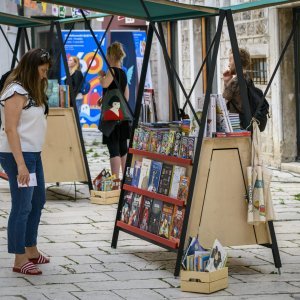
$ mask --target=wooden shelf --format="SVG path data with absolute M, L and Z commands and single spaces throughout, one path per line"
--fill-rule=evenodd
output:
M 132 192 L 149 197 L 149 198 L 153 198 L 179 206 L 184 206 L 185 204 L 186 203 L 182 200 L 179 200 L 175 198 L 172 198 L 168 196 L 161 194 L 138 188 L 138 187 L 133 186 L 125 184 L 124 183 L 123 188 L 124 190 Z
M 187 159 L 171 156 L 160 154 L 158 153 L 141 150 L 133 149 L 134 148 L 129 148 L 129 153 L 137 155 L 146 157 L 148 158 L 161 160 L 165 162 L 170 162 L 182 165 L 192 165 L 192 161 L 191 159 Z
M 156 242 L 156 244 L 166 247 L 172 248 L 173 249 L 177 249 L 178 247 L 178 243 L 164 238 L 152 233 L 140 229 L 140 228 L 129 225 L 121 221 L 117 221 L 117 226 L 125 231 L 125 232 L 132 233 L 138 236 L 145 237 L 145 238 Z

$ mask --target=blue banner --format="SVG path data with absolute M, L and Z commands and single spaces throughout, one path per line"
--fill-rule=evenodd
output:
M 86 77 L 86 81 L 90 83 L 91 87 L 89 93 L 83 96 L 83 104 L 79 115 L 82 128 L 97 128 L 100 116 L 100 110 L 97 105 L 97 101 L 102 95 L 102 88 L 99 83 L 98 72 L 103 69 L 106 70 L 106 64 L 104 67 L 104 61 L 101 55 L 100 51 L 98 51 Z M 84 76 L 97 48 L 97 45 L 90 31 L 86 30 L 73 30 L 69 36 L 65 46 L 67 58 L 70 56 L 76 56 L 80 59 L 81 69 Z M 64 66 L 61 59 L 61 84 L 64 84 L 66 77 Z M 94 31 L 96 37 L 99 43 L 104 33 L 104 31 Z M 62 30 L 63 40 L 65 41 L 69 33 L 69 30 Z M 102 43 L 101 48 L 106 55 L 106 37 Z

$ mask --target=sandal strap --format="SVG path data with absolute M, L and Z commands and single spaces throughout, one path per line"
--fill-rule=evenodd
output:
M 23 273 L 26 274 L 28 273 L 32 270 L 38 270 L 35 265 L 32 262 L 28 262 L 26 263 L 22 266 L 20 270 L 22 274 Z
M 41 254 L 40 254 L 37 260 L 38 265 L 39 264 L 48 263 L 50 260 Z

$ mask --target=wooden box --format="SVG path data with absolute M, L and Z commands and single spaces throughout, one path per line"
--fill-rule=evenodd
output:
M 209 294 L 228 287 L 228 268 L 226 267 L 219 270 L 212 272 L 207 272 L 185 271 L 181 271 L 181 291 Z
M 98 204 L 113 204 L 118 203 L 120 194 L 120 190 L 104 191 L 99 191 L 92 190 L 90 191 L 91 195 L 91 198 L 90 196 L 91 203 Z

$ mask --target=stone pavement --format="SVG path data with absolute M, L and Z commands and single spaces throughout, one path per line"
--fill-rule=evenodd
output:
M 32 300 L 49 299 L 57 300 L 82 299 L 187 299 L 191 300 L 203 298 L 220 299 L 300 299 L 300 175 L 273 170 L 272 192 L 278 219 L 275 225 L 283 265 L 282 274 L 278 275 L 272 263 L 273 261 L 271 250 L 257 245 L 228 248 L 229 256 L 229 285 L 227 289 L 210 295 L 187 293 L 181 292 L 179 288 L 180 282 L 178 278 L 174 278 L 175 254 L 127 234 L 121 232 L 117 250 L 110 247 L 117 205 L 102 206 L 89 203 L 89 192 L 86 185 L 76 184 L 78 200 L 74 201 L 74 185 L 48 186 L 46 207 L 42 216 L 39 237 L 39 247 L 43 252 L 51 257 L 51 264 L 41 266 L 43 276 L 24 276 L 12 272 L 13 256 L 6 253 L 6 227 L 10 203 L 10 197 L 7 183 L 0 179 L 0 299 L 28 299 Z M 89 131 L 84 134 L 92 178 L 104 167 L 108 167 L 107 149 L 100 144 L 101 139 L 98 132 Z

